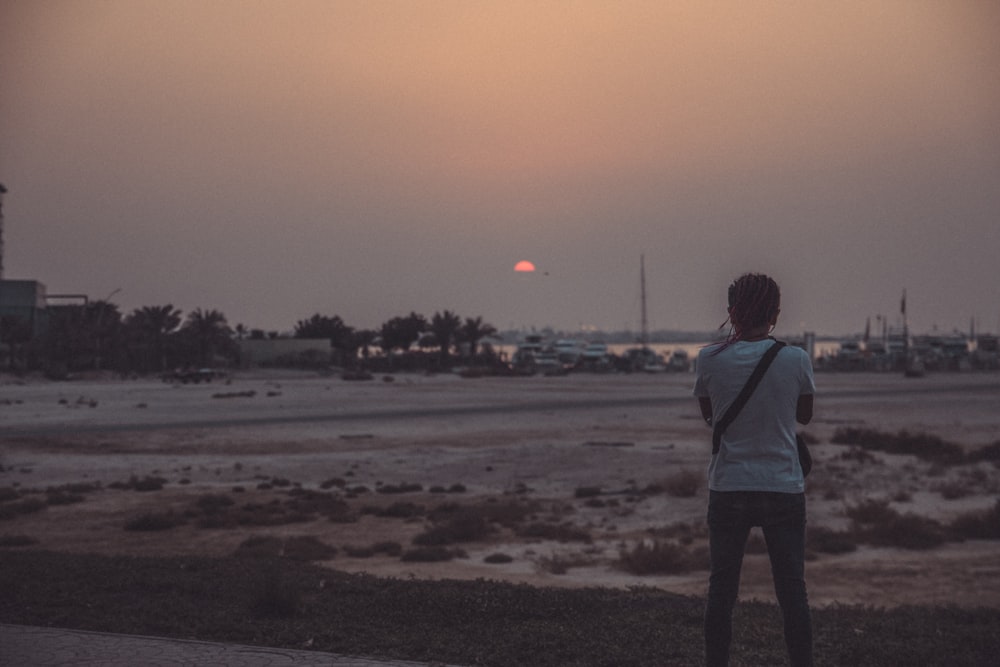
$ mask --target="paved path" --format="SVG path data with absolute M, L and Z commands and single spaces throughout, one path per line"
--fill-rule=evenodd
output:
M 15 667 L 93 666 L 108 667 L 171 667 L 182 666 L 243 667 L 448 667 L 441 663 L 424 663 L 396 660 L 343 656 L 330 653 L 128 635 L 15 625 L 0 624 L 0 665 Z

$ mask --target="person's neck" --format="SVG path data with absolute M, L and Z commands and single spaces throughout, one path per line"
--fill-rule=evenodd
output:
M 740 341 L 750 342 L 754 342 L 767 339 L 770 332 L 770 326 L 766 326 L 764 327 L 760 327 L 747 331 L 744 335 L 740 337 Z

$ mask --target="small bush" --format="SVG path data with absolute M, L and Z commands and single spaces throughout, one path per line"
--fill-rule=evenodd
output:
M 690 470 L 685 469 L 673 475 L 664 481 L 664 485 L 668 494 L 674 497 L 685 498 L 696 496 L 702 482 L 702 476 Z
M 601 495 L 602 491 L 600 487 L 592 486 L 577 487 L 574 493 L 574 497 L 580 499 L 597 497 Z
M 539 558 L 538 564 L 541 569 L 551 574 L 558 575 L 566 574 L 570 568 L 577 567 L 585 567 L 593 564 L 592 560 L 580 554 L 573 555 L 557 555 Z
M 438 546 L 466 542 L 478 541 L 486 538 L 492 531 L 491 527 L 484 516 L 466 511 L 450 518 L 445 522 L 434 526 L 413 538 L 413 544 L 425 546 Z
M 85 496 L 75 493 L 71 493 L 61 490 L 51 490 L 46 492 L 46 501 L 49 506 L 74 504 L 85 501 Z
M 806 538 L 806 547 L 808 551 L 830 554 L 841 554 L 856 551 L 857 545 L 853 534 L 845 531 L 837 531 L 819 526 L 808 528 Z
M 402 483 L 397 485 L 391 485 L 393 484 L 379 486 L 377 490 L 378 493 L 387 494 L 395 494 L 414 493 L 422 491 L 423 489 L 422 485 L 415 483 Z
M 233 499 L 228 496 L 219 494 L 202 494 L 196 502 L 198 508 L 207 514 L 212 514 L 220 512 L 225 508 L 235 505 Z
M 283 552 L 284 557 L 294 560 L 303 561 L 316 561 L 332 559 L 337 554 L 337 549 L 324 543 L 313 536 L 291 536 L 285 542 Z
M 484 562 L 490 564 L 505 564 L 513 562 L 513 557 L 507 554 L 501 553 L 494 553 L 484 557 Z
M 169 530 L 183 522 L 180 518 L 171 513 L 147 513 L 138 516 L 126 523 L 124 527 L 127 531 L 147 532 Z
M 983 461 L 991 461 L 995 462 L 1000 461 L 1000 439 L 991 444 L 970 452 L 967 456 L 968 461 L 973 463 Z
M 261 586 L 255 595 L 251 606 L 252 610 L 259 616 L 278 618 L 292 617 L 297 614 L 300 606 L 300 597 L 297 589 L 283 581 L 276 563 L 272 565 L 261 579 Z
M 664 542 L 655 539 L 652 543 L 642 542 L 637 543 L 631 550 L 624 549 L 620 552 L 617 567 L 631 574 L 639 576 L 661 574 L 681 574 L 696 569 L 703 569 L 708 562 L 695 555 L 687 549 L 673 542 Z
M 949 528 L 952 535 L 958 539 L 987 539 L 991 540 L 1000 539 L 1000 500 L 997 501 L 993 508 L 987 511 L 967 513 L 956 518 Z
M 888 501 L 869 499 L 854 506 L 851 506 L 846 509 L 846 515 L 858 526 L 885 524 L 893 520 L 899 516 L 897 512 L 890 507 Z
M 14 488 L 8 487 L 0 487 L 0 502 L 7 502 L 18 499 L 20 495 Z
M 0 548 L 28 546 L 38 544 L 38 540 L 26 535 L 0 535 Z
M 945 441 L 937 436 L 921 433 L 911 433 L 902 429 L 897 434 L 886 433 L 873 429 L 853 427 L 837 428 L 831 440 L 833 443 L 855 445 L 871 450 L 876 450 L 894 454 L 913 455 L 925 460 L 945 464 L 958 464 L 965 461 L 964 450 L 960 445 Z
M 452 560 L 456 558 L 464 558 L 468 556 L 462 549 L 449 549 L 442 546 L 427 546 L 409 550 L 402 554 L 401 560 L 405 562 L 444 562 Z
M 536 522 L 516 529 L 517 535 L 521 537 L 554 540 L 561 543 L 572 542 L 579 542 L 590 543 L 592 539 L 591 535 L 585 530 L 566 524 L 553 524 Z

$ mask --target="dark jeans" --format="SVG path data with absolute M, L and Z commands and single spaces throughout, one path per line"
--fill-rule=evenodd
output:
M 728 665 L 732 632 L 732 612 L 737 599 L 745 545 L 752 527 L 761 526 L 767 544 L 776 594 L 783 616 L 785 641 L 793 667 L 812 666 L 812 629 L 804 576 L 805 510 L 805 495 L 763 492 L 711 492 L 708 515 L 710 537 L 711 573 L 705 620 L 706 657 L 709 667 Z

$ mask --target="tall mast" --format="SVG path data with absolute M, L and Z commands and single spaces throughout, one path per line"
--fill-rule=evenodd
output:
M 4 271 L 3 266 L 3 253 L 4 249 L 3 242 L 3 196 L 7 191 L 6 187 L 0 182 L 0 280 L 2 280 Z
M 644 255 L 640 254 L 640 272 L 641 294 L 641 335 L 640 342 L 643 349 L 647 348 L 648 340 L 648 325 L 646 299 L 646 290 L 644 266 Z

